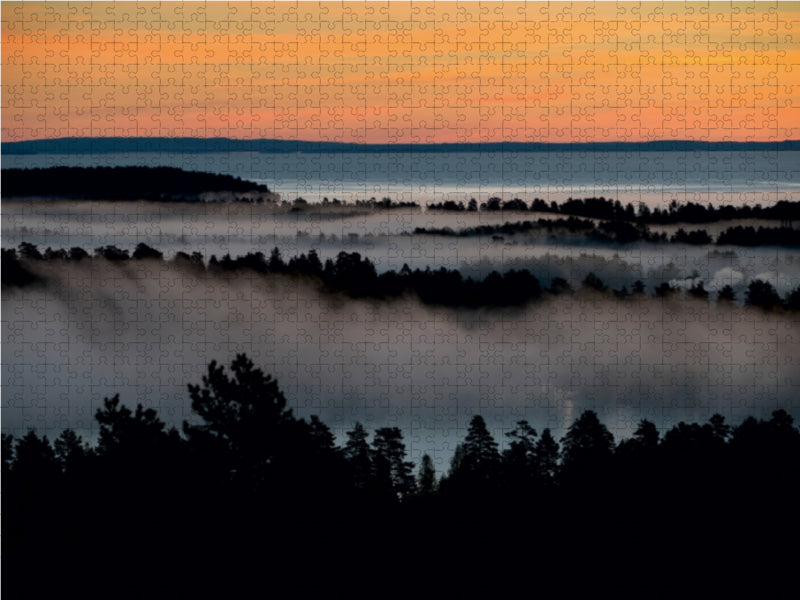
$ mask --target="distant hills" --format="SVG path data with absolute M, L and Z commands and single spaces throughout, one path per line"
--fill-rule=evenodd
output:
M 302 153 L 385 153 L 482 152 L 603 152 L 730 151 L 800 151 L 800 140 L 790 140 L 779 142 L 711 142 L 668 140 L 641 142 L 540 143 L 536 142 L 462 143 L 427 144 L 366 144 L 265 139 L 247 140 L 224 138 L 156 137 L 67 137 L 63 138 L 1 143 L 0 153 L 8 155 L 141 153 L 145 152 L 194 154 L 211 153 L 251 152 L 270 154 Z

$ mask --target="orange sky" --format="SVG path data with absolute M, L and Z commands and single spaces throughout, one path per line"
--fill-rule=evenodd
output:
M 366 142 L 591 141 L 672 139 L 757 141 L 800 138 L 800 2 L 686 3 L 412 3 L 402 2 L 318 3 L 24 3 L 2 2 L 2 141 L 78 136 L 213 136 Z

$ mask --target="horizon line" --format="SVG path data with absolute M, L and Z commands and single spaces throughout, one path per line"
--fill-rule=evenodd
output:
M 494 150 L 512 149 L 522 151 L 589 149 L 612 151 L 618 149 L 654 149 L 663 151 L 691 149 L 739 149 L 754 148 L 800 150 L 800 139 L 787 139 L 779 141 L 737 141 L 725 140 L 715 141 L 680 139 L 665 139 L 642 141 L 578 141 L 556 142 L 518 141 L 464 142 L 428 142 L 424 143 L 404 142 L 375 143 L 355 142 L 300 140 L 272 138 L 248 138 L 173 136 L 69 136 L 65 137 L 14 141 L 0 141 L 0 153 L 12 155 L 57 153 L 111 153 L 119 151 L 149 152 L 157 149 L 153 146 L 176 147 L 176 151 L 197 153 L 223 151 L 225 145 L 229 146 L 228 151 L 246 151 L 268 153 L 338 150 L 377 152 L 413 151 Z M 112 144 L 126 146 L 121 150 Z

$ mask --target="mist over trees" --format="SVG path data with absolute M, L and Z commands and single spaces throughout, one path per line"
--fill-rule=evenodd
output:
M 567 218 L 547 219 L 541 218 L 536 221 L 505 222 L 499 225 L 482 225 L 455 230 L 449 227 L 439 228 L 416 227 L 413 235 L 431 235 L 466 238 L 480 236 L 491 236 L 496 241 L 504 240 L 506 235 L 546 233 L 552 239 L 562 239 L 566 242 L 576 238 L 595 243 L 624 245 L 640 242 L 682 244 L 701 246 L 713 244 L 756 247 L 761 246 L 773 246 L 796 247 L 800 244 L 800 234 L 791 226 L 768 227 L 732 226 L 719 233 L 716 242 L 706 230 L 685 230 L 681 227 L 669 237 L 663 232 L 653 232 L 643 222 L 601 221 L 596 224 L 591 220 L 571 216 Z
M 206 264 L 202 253 L 178 252 L 171 262 L 191 269 L 198 274 L 219 275 L 253 272 L 266 276 L 277 275 L 306 278 L 320 283 L 327 292 L 345 294 L 352 298 L 388 299 L 414 295 L 426 304 L 468 308 L 518 306 L 566 293 L 576 293 L 563 278 L 554 278 L 546 288 L 528 269 L 511 269 L 501 273 L 495 270 L 482 279 L 465 278 L 458 269 L 410 269 L 406 264 L 399 272 L 394 270 L 378 273 L 373 262 L 357 252 L 339 252 L 335 260 L 328 257 L 323 264 L 315 249 L 286 260 L 276 246 L 268 257 L 262 252 L 252 252 L 233 258 L 228 253 L 219 259 L 213 254 Z M 47 248 L 43 253 L 33 244 L 22 242 L 17 249 L 2 249 L 2 286 L 22 287 L 44 282 L 31 266 L 38 262 L 78 262 L 89 259 L 121 263 L 131 260 L 164 261 L 163 254 L 141 241 L 132 252 L 110 245 L 95 248 L 93 256 L 78 246 L 68 250 Z M 796 310 L 800 305 L 800 285 L 781 298 L 770 282 L 757 279 L 751 282 L 744 299 L 745 304 L 762 308 Z M 592 272 L 588 272 L 579 289 L 590 290 L 622 300 L 648 295 L 640 279 L 613 290 Z M 704 300 L 712 299 L 700 280 L 686 290 L 689 297 Z M 668 282 L 663 282 L 651 291 L 654 297 L 667 297 L 679 291 Z M 737 298 L 732 288 L 726 286 L 716 295 L 716 301 L 733 301 Z

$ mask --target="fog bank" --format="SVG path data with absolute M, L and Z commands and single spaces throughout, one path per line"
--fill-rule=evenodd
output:
M 358 419 L 370 429 L 390 425 L 401 426 L 412 460 L 430 452 L 440 470 L 445 468 L 456 443 L 463 440 L 471 415 L 482 413 L 499 443 L 517 420 L 526 419 L 539 431 L 549 426 L 558 437 L 583 409 L 595 409 L 617 438 L 630 435 L 639 419 L 648 418 L 664 429 L 682 420 L 701 422 L 718 411 L 736 425 L 745 416 L 767 417 L 778 406 L 800 419 L 800 316 L 796 313 L 767 313 L 757 309 L 716 305 L 683 297 L 621 301 L 585 294 L 563 296 L 519 309 L 465 310 L 424 306 L 412 297 L 394 301 L 358 301 L 322 292 L 306 280 L 239 272 L 228 276 L 200 273 L 168 263 L 136 260 L 117 265 L 97 260 L 74 263 L 36 263 L 36 268 L 48 280 L 45 286 L 2 290 L 2 431 L 21 434 L 31 426 L 53 438 L 66 426 L 92 437 L 95 433 L 94 413 L 105 398 L 119 393 L 124 404 L 157 408 L 162 419 L 173 425 L 192 417 L 186 383 L 198 383 L 212 359 L 227 366 L 237 353 L 246 352 L 261 369 L 275 377 L 298 416 L 317 414 L 342 438 Z

